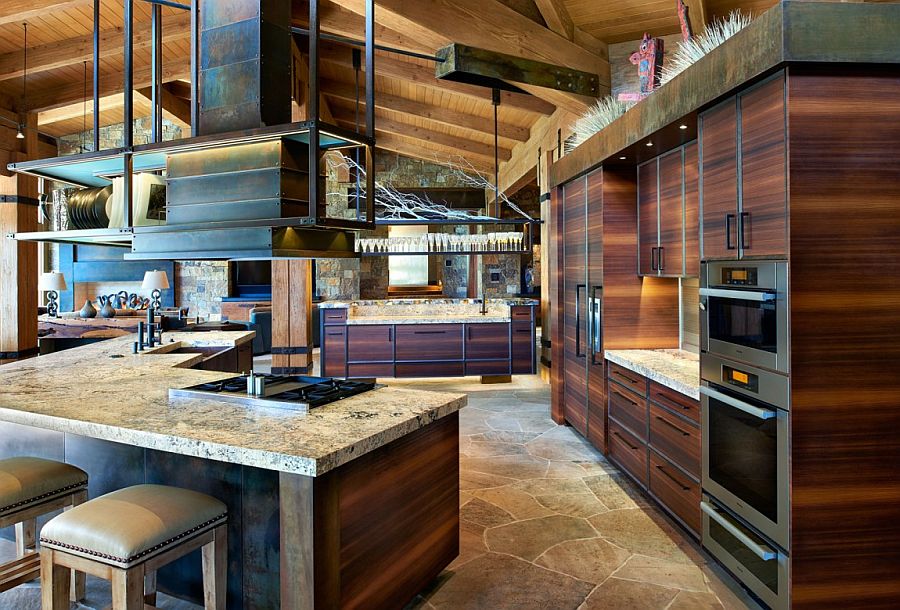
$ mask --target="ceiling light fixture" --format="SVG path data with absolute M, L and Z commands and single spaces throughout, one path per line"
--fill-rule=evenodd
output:
M 19 139 L 23 139 L 25 138 L 21 124 L 19 124 L 17 129 L 16 138 Z
M 651 147 L 653 146 L 653 142 L 652 141 L 648 141 L 646 144 L 647 147 Z
M 22 106 L 27 107 L 26 98 L 27 100 L 27 23 L 23 23 L 24 36 L 23 55 L 23 85 Z M 25 137 L 23 130 L 23 126 L 20 122 L 17 127 L 16 139 L 24 139 Z
M 688 129 L 688 126 L 685 124 L 681 124 L 679 128 L 682 130 L 684 130 Z
M 626 160 L 626 156 L 620 156 L 619 159 L 622 160 Z

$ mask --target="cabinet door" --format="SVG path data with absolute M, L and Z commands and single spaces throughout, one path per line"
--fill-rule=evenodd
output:
M 510 358 L 510 325 L 506 323 L 475 323 L 466 325 L 466 335 L 465 339 L 466 353 L 466 360 L 501 360 Z
M 586 368 L 587 338 L 586 302 L 587 298 L 586 241 L 586 179 L 580 178 L 564 185 L 562 202 L 563 208 L 563 261 L 564 293 L 559 296 L 563 306 L 564 326 L 562 330 L 564 369 L 564 398 L 563 411 L 566 421 L 584 436 L 587 429 L 587 391 Z
M 738 190 L 737 169 L 737 112 L 736 99 L 732 99 L 703 114 L 700 119 L 701 172 L 700 177 L 701 189 L 702 259 L 727 259 L 736 258 L 738 254 L 736 234 Z
M 346 327 L 342 326 L 325 326 L 323 331 L 322 344 L 323 355 L 322 362 L 322 374 L 326 376 L 333 376 L 342 377 L 346 376 L 346 360 L 347 354 L 346 331 Z
M 741 117 L 742 193 L 738 241 L 742 257 L 763 257 L 784 256 L 787 252 L 786 132 L 785 121 L 784 79 L 781 75 L 741 95 Z
M 700 256 L 699 247 L 699 172 L 697 142 L 695 141 L 684 146 L 684 239 L 685 245 L 684 254 L 685 258 L 684 275 L 688 277 L 699 277 L 699 260 Z
M 683 276 L 683 234 L 684 230 L 683 211 L 683 155 L 682 148 L 659 157 L 659 249 L 657 255 L 657 267 L 662 275 L 673 276 Z
M 658 168 L 658 159 L 654 160 L 638 167 L 638 208 L 639 230 L 639 275 L 658 275 L 658 213 L 659 209 Z
M 394 346 L 393 337 L 395 328 L 391 325 L 351 325 L 347 327 L 348 339 L 348 362 L 389 362 L 394 360 Z
M 513 321 L 511 325 L 512 339 L 512 373 L 517 374 L 530 374 L 534 373 L 535 364 L 535 335 L 534 328 L 531 322 Z
M 590 323 L 587 344 L 587 438 L 589 442 L 601 451 L 606 453 L 606 407 L 604 354 L 602 342 L 603 334 L 602 306 L 603 286 L 603 214 L 604 208 L 603 194 L 606 187 L 604 170 L 598 169 L 587 176 L 588 199 L 587 222 L 587 257 L 588 263 L 587 276 L 588 296 L 587 313 Z
M 395 338 L 396 344 L 396 361 L 417 362 L 457 360 L 463 360 L 463 340 L 462 333 L 464 324 L 411 324 L 409 325 L 397 325 Z

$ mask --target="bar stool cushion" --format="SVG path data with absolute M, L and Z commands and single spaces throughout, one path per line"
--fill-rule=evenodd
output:
M 228 518 L 225 503 L 202 493 L 175 487 L 156 485 L 138 485 L 113 492 L 89 501 L 62 514 L 49 521 L 42 530 L 40 539 L 42 546 L 55 549 L 125 569 L 137 565 L 170 548 L 224 522 Z
M 27 508 L 31 505 L 40 503 L 71 492 L 87 484 L 88 476 L 83 470 L 63 462 L 33 457 L 15 457 L 0 460 L 0 517 Z

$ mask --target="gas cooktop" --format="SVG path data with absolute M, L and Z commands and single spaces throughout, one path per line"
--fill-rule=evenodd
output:
M 169 390 L 169 397 L 196 398 L 210 399 L 247 405 L 283 408 L 301 412 L 374 389 L 379 386 L 372 382 L 358 381 L 323 377 L 303 376 L 287 376 L 254 374 L 254 378 L 263 380 L 263 390 L 261 394 L 248 394 L 248 375 L 242 375 L 218 381 L 182 388 L 173 388 Z

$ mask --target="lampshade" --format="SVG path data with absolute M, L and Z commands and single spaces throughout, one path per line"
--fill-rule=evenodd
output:
M 59 272 L 50 272 L 46 273 L 42 273 L 39 280 L 39 289 L 47 291 L 53 290 L 54 291 L 63 291 L 67 290 L 66 282 L 63 274 Z
M 142 290 L 164 290 L 170 287 L 165 271 L 154 270 L 145 272 L 145 275 L 142 284 Z

